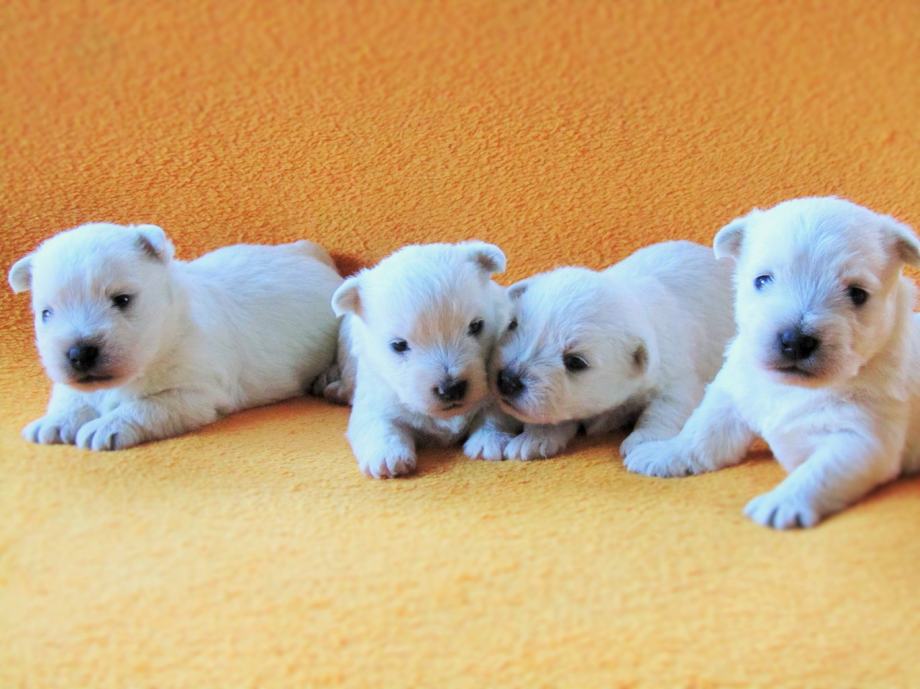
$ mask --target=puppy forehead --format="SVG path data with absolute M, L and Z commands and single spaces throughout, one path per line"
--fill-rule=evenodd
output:
M 377 325 L 408 333 L 414 329 L 437 330 L 458 322 L 465 324 L 477 317 L 488 318 L 494 296 L 488 283 L 470 261 L 452 261 L 414 260 L 410 262 L 382 263 L 365 275 L 362 297 L 369 319 Z
M 841 277 L 865 274 L 880 275 L 892 261 L 883 243 L 881 232 L 872 213 L 846 202 L 800 206 L 789 202 L 761 214 L 750 227 L 750 243 L 744 254 L 745 263 L 751 270 L 790 270 L 796 273 L 813 273 Z
M 145 258 L 137 243 L 137 237 L 129 230 L 120 226 L 105 224 L 93 224 L 79 227 L 54 236 L 41 245 L 33 260 L 33 290 L 37 293 L 57 292 L 64 290 L 75 292 L 82 290 L 97 290 L 122 281 L 140 281 L 148 265 L 152 266 L 154 262 Z

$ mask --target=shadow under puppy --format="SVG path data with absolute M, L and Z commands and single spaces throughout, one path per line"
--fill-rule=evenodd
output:
M 491 381 L 501 409 L 524 423 L 523 431 L 504 445 L 505 459 L 548 458 L 564 450 L 582 424 L 590 435 L 616 430 L 635 418 L 635 427 L 619 448 L 626 457 L 641 443 L 675 435 L 704 394 L 704 388 L 720 368 L 725 345 L 735 330 L 731 312 L 731 266 L 717 261 L 709 248 L 681 240 L 645 247 L 602 272 L 578 267 L 561 268 L 523 280 L 508 288 L 514 314 L 493 355 Z
M 240 245 L 225 247 L 188 262 L 173 259 L 174 248 L 161 228 L 151 225 L 123 226 L 93 222 L 58 234 L 12 266 L 8 279 L 15 292 L 31 289 L 37 344 L 45 368 L 54 385 L 46 416 L 27 425 L 22 434 L 31 442 L 75 444 L 90 450 L 117 450 L 201 427 L 228 413 L 300 395 L 334 358 L 338 325 L 328 301 L 342 281 L 325 249 L 305 240 L 278 246 Z
M 677 438 L 641 446 L 626 460 L 629 470 L 655 476 L 680 476 L 715 470 L 742 461 L 755 434 L 763 437 L 789 475 L 775 489 L 750 501 L 744 512 L 757 523 L 775 528 L 810 527 L 902 473 L 920 470 L 920 316 L 912 314 L 915 286 L 900 273 L 904 264 L 920 266 L 920 244 L 911 229 L 892 218 L 841 199 L 829 197 L 790 200 L 767 210 L 755 210 L 724 227 L 714 238 L 716 255 L 735 257 L 737 336 L 728 349 L 725 364 Z
M 490 407 L 486 365 L 499 330 L 507 321 L 507 301 L 503 289 L 490 278 L 505 269 L 505 256 L 497 246 L 479 242 L 406 246 L 375 265 L 346 280 L 332 297 L 334 313 L 343 317 L 337 374 L 322 380 L 327 398 L 353 404 L 347 435 L 361 471 L 374 478 L 394 477 L 412 472 L 416 466 L 416 442 L 420 441 L 451 445 L 469 436 L 464 448 L 468 455 L 490 451 L 479 439 L 492 436 L 495 410 Z

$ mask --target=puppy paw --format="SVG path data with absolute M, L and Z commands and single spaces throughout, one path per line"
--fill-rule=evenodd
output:
M 141 442 L 141 436 L 136 426 L 113 414 L 109 414 L 93 420 L 82 426 L 77 433 L 75 443 L 78 447 L 94 451 L 104 451 L 119 450 L 134 446 Z
M 358 458 L 358 466 L 366 476 L 377 479 L 388 478 L 393 478 L 414 472 L 416 468 L 416 456 L 414 450 L 402 444 L 393 443 L 389 446 L 372 455 Z
M 515 459 L 522 460 L 543 459 L 553 457 L 562 451 L 567 446 L 567 439 L 551 430 L 528 428 L 521 433 L 511 438 L 504 449 L 504 458 L 513 460 Z
M 672 440 L 665 441 L 650 441 L 640 442 L 630 448 L 624 453 L 621 445 L 621 454 L 625 454 L 624 464 L 628 471 L 654 477 L 679 477 L 699 473 L 703 471 L 680 445 Z
M 769 492 L 761 495 L 748 502 L 743 512 L 752 520 L 760 525 L 776 529 L 807 528 L 815 526 L 821 519 L 821 514 L 813 503 L 799 494 L 785 490 L 781 486 Z
M 41 444 L 74 444 L 78 432 L 82 426 L 96 417 L 96 413 L 88 408 L 71 414 L 47 415 L 28 424 L 22 431 L 22 437 L 31 442 Z
M 463 446 L 464 453 L 471 459 L 482 459 L 490 461 L 499 461 L 503 459 L 506 446 L 515 436 L 511 433 L 504 432 L 484 426 L 472 433 Z
M 627 458 L 632 451 L 637 447 L 645 443 L 655 440 L 655 438 L 649 437 L 642 432 L 637 430 L 629 434 L 622 442 L 619 447 L 619 452 L 622 458 Z

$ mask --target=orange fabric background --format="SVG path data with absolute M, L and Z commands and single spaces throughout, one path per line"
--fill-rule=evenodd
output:
M 608 264 L 646 243 L 679 236 L 707 242 L 722 223 L 753 206 L 803 194 L 834 192 L 920 225 L 920 4 L 912 0 L 813 2 L 234 2 L 13 2 L 0 7 L 0 205 L 4 267 L 55 231 L 89 220 L 160 223 L 186 258 L 234 241 L 275 242 L 304 236 L 326 244 L 347 272 L 409 242 L 479 238 L 499 243 L 510 256 L 506 282 L 561 263 Z M 812 532 L 770 533 L 744 520 L 741 506 L 783 477 L 774 462 L 756 461 L 711 476 L 660 482 L 626 474 L 615 457 L 616 440 L 580 443 L 566 457 L 542 463 L 473 464 L 454 451 L 425 453 L 416 479 L 374 483 L 359 476 L 343 437 L 347 411 L 305 399 L 241 414 L 195 434 L 110 456 L 30 446 L 18 438 L 19 428 L 42 412 L 48 390 L 33 349 L 27 298 L 0 295 L 0 596 L 0 686 L 7 687 L 524 687 L 920 687 L 920 481 L 901 481 Z

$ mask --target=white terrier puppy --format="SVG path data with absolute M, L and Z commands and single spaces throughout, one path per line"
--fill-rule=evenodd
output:
M 669 242 L 646 247 L 602 272 L 576 267 L 562 268 L 521 281 L 508 289 L 514 314 L 493 355 L 491 381 L 502 410 L 525 423 L 522 433 L 508 442 L 503 455 L 509 459 L 549 458 L 563 450 L 583 424 L 589 434 L 608 432 L 635 420 L 635 427 L 619 448 L 625 457 L 643 442 L 670 437 L 678 432 L 721 365 L 724 347 L 735 330 L 731 313 L 731 265 L 717 262 L 708 248 L 688 242 Z
M 498 331 L 507 321 L 507 301 L 503 289 L 489 278 L 505 268 L 505 256 L 498 247 L 477 241 L 457 244 L 412 245 L 399 250 L 376 265 L 344 281 L 331 300 L 336 314 L 344 317 L 338 369 L 342 379 L 325 381 L 327 397 L 347 402 L 354 395 L 347 435 L 362 472 L 375 478 L 392 477 L 412 472 L 416 465 L 416 439 L 446 445 L 455 443 L 473 431 L 465 447 L 469 455 L 502 453 L 493 443 L 493 417 L 489 410 L 486 365 Z
M 805 198 L 784 202 L 766 211 L 756 210 L 724 227 L 714 238 L 715 255 L 736 257 L 736 338 L 729 347 L 724 365 L 678 437 L 662 442 L 645 444 L 626 460 L 629 470 L 656 476 L 678 476 L 710 471 L 741 462 L 755 434 L 763 437 L 789 475 L 777 488 L 750 501 L 744 512 L 757 523 L 775 528 L 808 527 L 849 505 L 876 487 L 920 466 L 920 321 L 912 313 L 914 284 L 900 275 L 903 264 L 920 265 L 920 244 L 911 229 L 891 218 L 837 198 Z
M 209 424 L 223 414 L 296 396 L 329 365 L 335 353 L 337 324 L 328 301 L 342 281 L 325 250 L 306 240 L 279 246 L 238 245 L 222 248 L 189 263 L 173 259 L 173 247 L 161 228 L 152 225 L 122 226 L 94 222 L 56 235 L 11 267 L 8 279 L 15 292 L 31 289 L 38 348 L 45 368 L 54 385 L 46 415 L 23 429 L 24 437 L 39 444 L 67 443 L 94 450 L 115 450 L 174 435 Z

